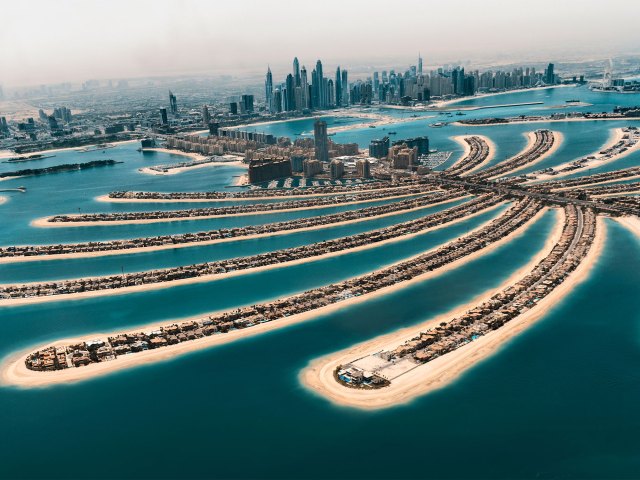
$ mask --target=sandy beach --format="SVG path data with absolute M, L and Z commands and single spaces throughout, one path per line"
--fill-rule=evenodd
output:
M 3 196 L 0 196 L 0 205 L 1 205 L 7 202 L 8 200 L 8 198 Z
M 101 226 L 123 225 L 144 224 L 169 222 L 203 220 L 208 219 L 272 214 L 277 213 L 284 213 L 345 206 L 357 204 L 365 204 L 374 202 L 407 198 L 420 195 L 414 193 L 388 197 L 363 200 L 359 200 L 334 204 L 327 204 L 311 206 L 299 208 L 294 207 L 280 210 L 269 210 L 218 215 L 212 215 L 189 217 L 163 218 L 131 220 L 97 221 L 59 222 L 49 222 L 50 216 L 36 219 L 31 222 L 31 226 L 43 228 L 78 227 Z M 69 215 L 69 217 L 74 217 L 78 215 Z
M 55 384 L 75 382 L 133 367 L 172 358 L 181 354 L 226 343 L 321 317 L 330 313 L 398 290 L 461 266 L 496 249 L 522 235 L 541 218 L 548 208 L 544 208 L 532 219 L 507 236 L 483 249 L 449 264 L 443 268 L 423 274 L 405 282 L 383 288 L 369 294 L 351 298 L 317 309 L 244 329 L 232 331 L 226 334 L 216 335 L 178 344 L 179 345 L 157 349 L 120 357 L 110 362 L 92 364 L 82 368 L 74 368 L 53 372 L 38 372 L 27 369 L 24 360 L 26 354 L 40 348 L 64 344 L 69 344 L 112 335 L 116 332 L 95 333 L 70 339 L 58 340 L 43 346 L 35 346 L 4 359 L 0 365 L 0 384 L 28 387 L 41 387 Z M 172 323 L 171 319 L 129 329 L 124 332 L 148 331 Z M 211 312 L 207 314 L 173 321 L 185 321 L 202 318 L 207 315 L 214 315 L 219 312 Z
M 471 137 L 477 137 L 481 139 L 489 145 L 489 154 L 485 160 L 471 169 L 461 174 L 462 177 L 467 176 L 480 169 L 493 160 L 496 152 L 496 146 L 492 140 L 485 136 L 481 135 L 457 135 L 459 136 L 449 137 L 458 143 L 463 146 L 464 152 L 457 161 L 448 168 L 450 169 L 454 168 L 458 163 L 469 155 L 471 149 L 468 143 L 463 139 Z
M 488 208 L 437 226 L 426 228 L 414 233 L 393 238 L 352 248 L 330 252 L 322 255 L 257 267 L 234 271 L 221 274 L 214 274 L 197 277 L 132 286 L 115 289 L 109 289 L 48 296 L 8 299 L 0 299 L 0 307 L 57 301 L 75 300 L 92 297 L 117 295 L 162 289 L 193 284 L 211 282 L 241 275 L 250 274 L 273 269 L 293 266 L 366 250 L 410 239 L 423 234 L 452 226 L 482 214 L 496 210 L 508 202 L 504 201 Z M 491 219 L 469 231 L 469 235 L 486 226 L 494 219 Z M 31 282 L 18 284 L 0 283 L 0 286 L 23 285 L 35 285 L 43 282 Z M 101 278 L 105 277 L 82 277 L 88 280 Z
M 550 149 L 533 161 L 509 171 L 489 178 L 489 180 L 494 180 L 494 179 L 506 176 L 510 176 L 517 172 L 535 165 L 541 162 L 555 153 L 559 148 L 563 142 L 564 136 L 561 132 L 557 131 L 550 132 L 554 135 L 554 142 Z M 532 148 L 535 143 L 535 132 L 529 132 L 525 134 L 527 136 L 528 140 L 527 144 L 524 149 L 513 157 L 504 161 L 507 162 L 521 154 Z
M 499 96 L 509 94 L 514 94 L 540 90 L 559 88 L 575 87 L 577 85 L 572 84 L 568 85 L 556 85 L 512 90 L 501 92 L 476 94 L 472 96 L 463 97 L 445 101 L 434 102 L 429 108 L 433 108 L 440 109 L 444 107 L 465 101 L 489 97 Z
M 615 218 L 616 221 L 627 228 L 631 231 L 637 236 L 640 237 L 640 218 L 633 216 L 627 216 L 623 217 L 619 217 Z
M 177 155 L 192 158 L 195 160 L 203 160 L 208 157 L 199 153 L 191 152 L 185 152 L 180 150 L 174 149 L 163 148 L 157 147 L 159 148 L 144 148 L 142 151 L 143 155 L 146 152 L 154 152 L 165 153 L 173 155 Z
M 158 175 L 162 176 L 167 175 L 174 175 L 179 174 L 183 172 L 207 167 L 214 167 L 233 166 L 249 168 L 247 165 L 240 161 L 230 161 L 228 162 L 211 162 L 181 167 L 173 168 L 168 168 L 167 171 L 162 171 L 154 170 L 153 167 L 146 167 L 138 169 L 140 173 L 152 175 Z
M 583 164 L 583 168 L 559 173 L 555 175 L 545 174 L 536 175 L 536 181 L 555 180 L 570 175 L 574 174 L 580 170 L 584 171 L 590 168 L 596 168 L 611 163 L 624 157 L 640 149 L 640 141 L 624 152 L 619 153 L 608 158 L 604 158 L 599 152 L 610 148 L 622 140 L 625 133 L 622 128 L 616 128 L 611 131 L 608 141 L 597 151 L 581 157 L 595 156 L 596 158 L 590 160 Z M 556 166 L 554 166 L 554 170 L 558 171 L 569 166 L 578 159 L 575 159 Z
M 406 328 L 313 361 L 301 372 L 300 379 L 303 385 L 334 403 L 364 409 L 380 409 L 407 403 L 417 397 L 446 386 L 458 378 L 469 369 L 501 348 L 512 338 L 543 317 L 568 295 L 582 281 L 587 278 L 603 248 L 605 237 L 605 225 L 602 217 L 597 217 L 598 226 L 595 241 L 586 258 L 567 279 L 534 307 L 515 318 L 502 327 L 456 350 L 420 366 L 393 380 L 390 386 L 375 390 L 362 390 L 346 388 L 335 381 L 333 373 L 337 366 L 369 354 L 394 347 L 408 339 L 442 322 L 459 316 L 525 276 L 536 264 L 550 252 L 562 232 L 562 223 L 558 223 L 553 233 L 548 239 L 545 246 L 527 265 L 516 272 L 500 286 L 481 295 L 464 305 L 429 320 L 417 326 Z
M 450 123 L 452 125 L 466 127 L 482 127 L 499 126 L 525 124 L 545 123 L 568 122 L 577 122 L 600 121 L 636 121 L 640 120 L 640 117 L 626 117 L 622 118 L 574 118 L 552 119 L 531 120 L 511 121 L 507 123 L 472 124 L 466 124 L 458 121 Z
M 391 212 L 372 217 L 359 218 L 336 223 L 319 225 L 297 229 L 293 229 L 238 237 L 223 238 L 207 241 L 161 245 L 149 247 L 142 247 L 103 251 L 85 252 L 81 252 L 69 254 L 63 254 L 32 256 L 0 257 L 0 264 L 7 263 L 13 263 L 54 260 L 97 257 L 98 256 L 111 256 L 172 249 L 208 245 L 269 237 L 316 230 L 358 223 L 371 220 L 409 213 L 431 208 L 435 206 L 451 203 L 470 198 L 472 195 L 463 195 L 448 200 L 397 212 Z

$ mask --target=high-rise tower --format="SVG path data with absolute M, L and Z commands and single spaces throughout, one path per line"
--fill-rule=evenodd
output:
M 323 162 L 329 162 L 328 146 L 327 125 L 325 121 L 317 120 L 314 124 L 314 136 L 315 156 L 316 160 Z
M 295 57 L 293 61 L 293 75 L 295 82 L 295 86 L 297 87 L 301 85 L 301 78 L 300 73 L 299 62 L 297 57 Z
M 265 85 L 265 101 L 267 108 L 270 113 L 274 113 L 273 96 L 273 82 L 272 73 L 269 66 L 266 74 Z
M 338 107 L 342 105 L 342 80 L 341 73 L 339 65 L 336 70 L 335 81 L 335 103 L 336 107 Z
M 321 109 L 326 107 L 326 98 L 325 91 L 323 87 L 324 80 L 322 63 L 319 59 L 316 64 L 316 72 L 318 83 L 318 103 L 317 108 Z

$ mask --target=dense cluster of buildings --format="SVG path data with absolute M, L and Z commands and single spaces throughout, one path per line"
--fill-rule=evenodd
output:
M 491 224 L 496 224 L 490 239 L 465 237 L 463 248 L 451 249 L 447 246 L 380 270 L 341 282 L 306 291 L 300 294 L 271 302 L 250 306 L 178 325 L 174 324 L 165 326 L 151 332 L 142 332 L 129 335 L 118 335 L 90 342 L 92 346 L 105 347 L 101 355 L 91 355 L 91 351 L 86 342 L 70 345 L 51 347 L 29 354 L 25 361 L 27 368 L 34 370 L 59 370 L 71 367 L 77 367 L 99 362 L 113 360 L 118 356 L 176 344 L 186 341 L 249 327 L 310 311 L 357 296 L 365 295 L 410 279 L 443 266 L 484 247 L 487 243 L 507 235 L 532 218 L 542 206 L 530 201 L 523 201 Z M 117 352 L 119 345 L 128 347 Z M 183 333 L 185 338 L 181 340 L 177 335 Z M 53 363 L 44 360 L 53 357 Z
M 0 287 L 0 298 L 25 298 L 68 294 L 73 293 L 114 289 L 174 281 L 184 279 L 223 274 L 229 272 L 260 267 L 303 259 L 307 259 L 388 240 L 415 233 L 450 222 L 489 208 L 502 200 L 500 196 L 489 194 L 443 211 L 393 226 L 354 235 L 252 256 L 231 259 L 127 274 L 38 284 L 18 285 Z M 423 186 L 415 191 L 428 191 L 428 187 Z
M 381 205 L 374 206 L 327 215 L 300 218 L 295 220 L 256 225 L 171 235 L 166 235 L 120 240 L 69 244 L 18 246 L 0 247 L 0 257 L 8 258 L 13 257 L 42 256 L 121 251 L 141 248 L 156 247 L 173 248 L 178 245 L 205 242 L 212 242 L 257 235 L 271 234 L 307 228 L 313 228 L 343 222 L 375 217 L 386 214 L 407 211 L 438 203 L 459 199 L 466 195 L 462 189 L 452 188 L 445 191 L 434 189 L 432 194 Z
M 318 110 L 355 105 L 366 105 L 374 103 L 405 104 L 412 102 L 428 102 L 433 97 L 444 97 L 473 95 L 477 92 L 491 92 L 558 84 L 562 80 L 554 70 L 554 64 L 550 63 L 544 71 L 538 72 L 534 67 L 516 68 L 511 71 L 486 71 L 481 73 L 477 70 L 465 72 L 464 67 L 438 68 L 427 72 L 423 70 L 423 59 L 419 56 L 417 65 L 413 65 L 403 73 L 392 70 L 374 71 L 372 76 L 349 83 L 347 71 L 338 66 L 333 76 L 325 77 L 322 63 L 319 59 L 309 77 L 305 65 L 301 69 L 297 57 L 293 62 L 293 69 L 281 84 L 274 84 L 271 68 L 267 70 L 265 82 L 265 100 L 267 109 L 271 113 Z

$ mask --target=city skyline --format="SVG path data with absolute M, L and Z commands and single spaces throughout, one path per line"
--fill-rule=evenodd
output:
M 286 67 L 288 58 L 298 57 L 311 70 L 310 58 L 322 58 L 330 69 L 345 62 L 352 65 L 383 64 L 393 57 L 395 62 L 422 54 L 425 69 L 439 63 L 464 63 L 468 61 L 505 61 L 517 55 L 531 62 L 545 58 L 552 60 L 590 57 L 629 52 L 640 39 L 633 16 L 620 15 L 614 23 L 601 25 L 601 4 L 594 2 L 538 2 L 525 11 L 520 5 L 496 0 L 479 3 L 463 1 L 453 7 L 434 2 L 413 2 L 393 11 L 381 2 L 327 3 L 325 8 L 313 11 L 313 23 L 306 22 L 308 7 L 286 1 L 265 4 L 249 1 L 223 5 L 192 0 L 178 4 L 139 1 L 131 5 L 115 2 L 80 2 L 69 0 L 55 3 L 37 1 L 28 5 L 7 2 L 3 11 L 10 20 L 0 31 L 0 41 L 12 47 L 0 51 L 0 85 L 10 87 L 101 78 L 128 78 L 177 75 L 259 74 L 268 62 L 275 74 Z M 608 8 L 634 8 L 630 0 L 608 3 Z M 460 31 L 460 42 L 441 41 Z M 287 23 L 287 29 L 272 28 L 283 21 Z M 51 29 L 50 18 L 56 18 L 56 29 Z M 363 22 L 362 9 L 371 13 Z

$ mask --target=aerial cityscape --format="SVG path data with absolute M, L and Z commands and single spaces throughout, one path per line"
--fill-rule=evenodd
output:
M 518 2 L 460 0 L 459 5 L 408 0 L 392 5 L 378 1 L 326 2 L 320 8 L 307 2 L 242 0 L 226 5 L 200 0 L 153 2 L 36 0 L 34 4 L 2 3 L 9 20 L 0 37 L 0 126 L 0 422 L 6 437 L 0 457 L 0 478 L 314 478 L 639 478 L 640 335 L 640 52 L 640 33 L 631 0 L 607 3 L 542 0 L 525 11 Z M 628 12 L 614 25 L 602 18 L 605 11 Z

